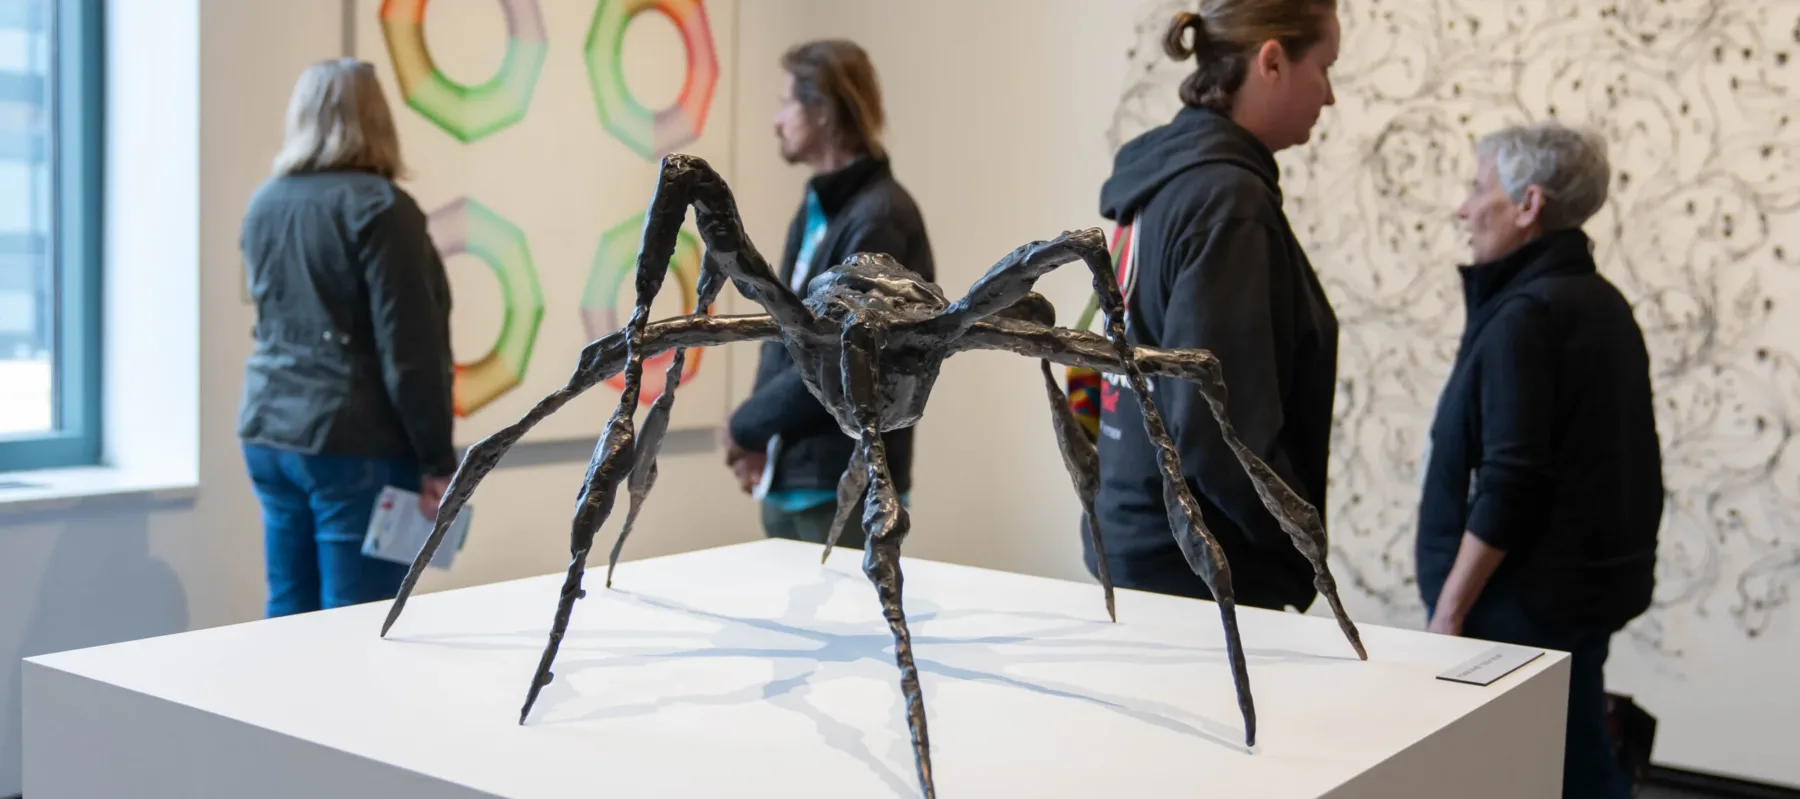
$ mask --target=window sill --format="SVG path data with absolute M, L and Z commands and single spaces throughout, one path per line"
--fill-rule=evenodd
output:
M 91 467 L 10 472 L 0 472 L 0 514 L 53 512 L 88 508 L 103 503 L 140 500 L 151 503 L 193 500 L 197 495 L 198 482 L 192 476 L 171 478 L 167 469 L 141 470 L 110 467 Z

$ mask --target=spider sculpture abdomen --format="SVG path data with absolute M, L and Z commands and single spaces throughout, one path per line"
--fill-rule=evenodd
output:
M 858 439 L 862 432 L 855 403 L 846 395 L 842 332 L 852 327 L 878 322 L 888 329 L 925 322 L 940 315 L 950 303 L 938 285 L 923 280 L 885 254 L 860 253 L 809 281 L 805 304 L 829 333 L 823 336 L 784 336 L 784 340 L 809 390 L 830 411 L 845 435 Z M 946 353 L 944 346 L 903 334 L 891 336 L 874 356 L 877 362 L 876 390 L 883 400 L 879 415 L 881 433 L 914 425 L 923 414 Z
M 801 378 L 857 446 L 839 485 L 837 513 L 823 558 L 858 507 L 867 541 L 862 562 L 891 633 L 920 788 L 925 799 L 935 798 L 924 699 L 904 608 L 900 557 L 911 520 L 888 469 L 884 433 L 919 421 L 944 359 L 961 351 L 997 349 L 1039 359 L 1059 446 L 1086 517 L 1109 616 L 1114 612 L 1113 593 L 1093 504 L 1098 482 L 1098 455 L 1075 419 L 1049 365 L 1054 362 L 1123 375 L 1130 381 L 1163 472 L 1165 505 L 1173 534 L 1190 566 L 1208 585 L 1219 609 L 1247 743 L 1254 746 L 1256 721 L 1228 563 L 1186 484 L 1178 452 L 1148 389 L 1147 374 L 1174 378 L 1196 385 L 1221 433 L 1267 508 L 1315 570 L 1315 583 L 1359 657 L 1366 658 L 1358 633 L 1341 606 L 1325 557 L 1325 533 L 1318 513 L 1237 438 L 1229 418 L 1221 366 L 1211 352 L 1132 346 L 1125 336 L 1122 302 L 1103 232 L 1090 228 L 1023 245 L 1001 259 L 956 302 L 884 254 L 859 254 L 814 279 L 803 299 L 780 280 L 747 238 L 725 181 L 700 158 L 678 154 L 665 157 L 649 210 L 636 266 L 636 307 L 626 327 L 586 346 L 565 386 L 542 399 L 525 417 L 469 447 L 439 506 L 435 525 L 405 578 L 380 632 L 386 636 L 446 534 L 480 482 L 533 426 L 587 390 L 622 372 L 626 385 L 584 475 L 571 526 L 571 560 L 546 644 L 519 715 L 523 724 L 551 672 L 575 603 L 587 594 L 581 583 L 596 534 L 613 511 L 619 484 L 627 484 L 631 504 L 609 559 L 607 582 L 657 475 L 656 458 L 668 424 L 687 348 L 779 339 L 793 357 Z M 1080 260 L 1087 267 L 1106 314 L 1106 336 L 1054 327 L 1054 308 L 1030 290 L 1036 280 L 1059 266 Z M 652 323 L 648 318 L 690 206 L 705 246 L 695 315 Z M 673 350 L 664 393 L 653 403 L 639 431 L 635 419 L 645 359 Z M 716 318 L 708 312 L 728 280 L 767 314 Z

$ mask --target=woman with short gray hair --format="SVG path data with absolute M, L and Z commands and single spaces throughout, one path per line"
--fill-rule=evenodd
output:
M 1611 173 L 1605 140 L 1592 132 L 1552 123 L 1504 128 L 1481 138 L 1474 149 L 1479 163 L 1491 165 L 1496 188 L 1522 210 L 1529 204 L 1534 204 L 1535 219 L 1542 231 L 1551 232 L 1580 227 L 1602 207 L 1607 199 Z
M 1467 324 L 1430 428 L 1416 543 L 1418 583 L 1433 632 L 1572 652 L 1563 796 L 1605 799 L 1628 797 L 1628 782 L 1611 753 L 1606 722 L 1603 670 L 1612 634 L 1649 607 L 1664 494 L 1646 345 L 1626 298 L 1596 270 L 1592 242 L 1580 228 L 1605 205 L 1610 173 L 1604 140 L 1591 133 L 1550 123 L 1508 127 L 1476 142 L 1477 174 L 1457 214 L 1467 228 L 1475 263 L 1462 268 Z

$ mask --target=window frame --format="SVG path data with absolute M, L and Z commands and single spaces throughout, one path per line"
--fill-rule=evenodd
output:
M 46 5 L 55 18 L 55 61 L 48 91 L 54 104 L 54 130 L 47 145 L 54 154 L 52 181 L 55 191 L 54 229 L 48 242 L 54 261 L 51 277 L 55 292 L 52 363 L 58 430 L 0 438 L 0 472 L 99 465 L 102 459 L 102 341 L 104 246 L 103 230 L 105 73 L 104 0 L 51 0 Z

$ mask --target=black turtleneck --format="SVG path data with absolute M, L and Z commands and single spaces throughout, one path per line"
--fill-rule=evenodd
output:
M 1416 550 L 1421 597 L 1434 607 L 1465 531 L 1508 554 L 1487 590 L 1523 590 L 1528 607 L 1550 620 L 1617 628 L 1647 608 L 1663 501 L 1659 443 L 1654 421 L 1649 362 L 1644 340 L 1627 301 L 1595 268 L 1592 241 L 1576 228 L 1542 235 L 1499 259 L 1462 268 L 1467 323 L 1429 435 Z

